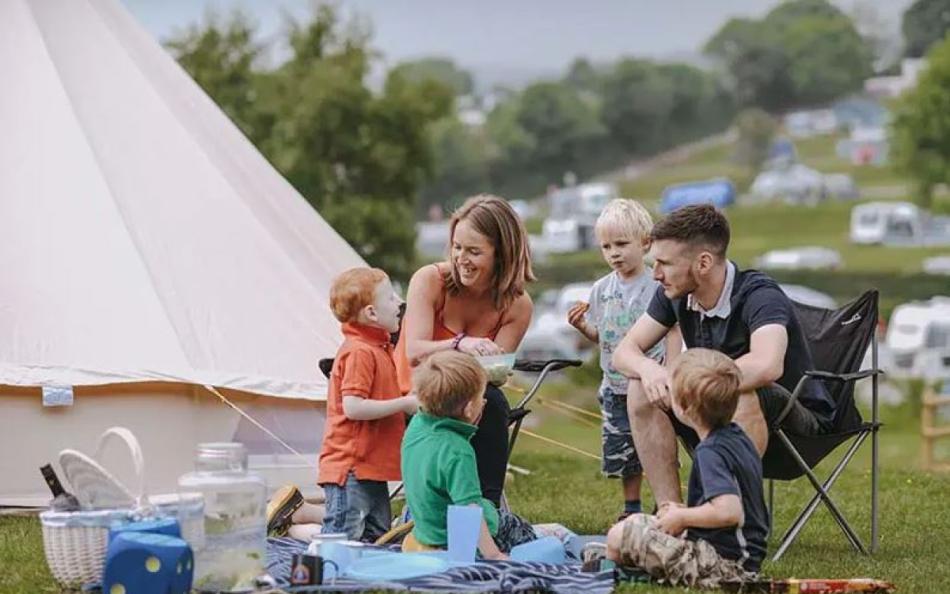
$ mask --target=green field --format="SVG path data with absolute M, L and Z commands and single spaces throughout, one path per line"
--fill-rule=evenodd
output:
M 950 564 L 944 563 L 945 551 L 950 550 L 950 476 L 920 471 L 918 460 L 920 449 L 918 408 L 913 397 L 907 405 L 882 408 L 882 420 L 886 423 L 881 435 L 881 548 L 870 558 L 852 551 L 828 513 L 820 508 L 798 541 L 778 563 L 765 563 L 764 572 L 774 577 L 871 577 L 893 581 L 901 594 L 950 592 Z M 618 513 L 622 503 L 617 482 L 600 477 L 599 462 L 523 435 L 517 445 L 511 462 L 530 471 L 528 476 L 516 475 L 507 491 L 514 509 L 534 522 L 559 522 L 580 533 L 604 533 Z M 0 593 L 58 592 L 46 569 L 39 525 L 35 518 L 0 517 Z M 834 496 L 863 539 L 869 539 L 869 441 L 833 489 Z M 595 454 L 599 451 L 599 429 L 588 422 L 570 418 L 539 401 L 533 405 L 531 431 Z M 804 480 L 775 484 L 775 526 L 769 546 L 774 547 L 781 533 L 810 495 L 810 488 Z M 558 400 L 595 411 L 594 389 L 588 381 L 583 384 L 550 381 L 541 399 Z M 619 591 L 644 593 L 679 592 L 683 590 L 628 584 Z M 828 472 L 828 461 L 819 467 L 819 477 Z M 647 489 L 646 506 L 651 505 Z
M 950 516 L 944 512 L 950 500 L 950 475 L 922 472 L 919 467 L 920 439 L 917 389 L 902 386 L 910 391 L 909 402 L 897 407 L 883 407 L 880 415 L 886 426 L 881 432 L 880 547 L 876 554 L 868 558 L 852 551 L 828 512 L 821 508 L 782 560 L 764 565 L 764 573 L 776 577 L 872 577 L 896 582 L 899 592 L 950 592 L 950 566 L 940 560 L 950 544 Z M 535 522 L 563 522 L 579 532 L 600 533 L 607 529 L 622 505 L 618 483 L 599 476 L 599 462 L 524 435 L 519 440 L 512 462 L 531 471 L 529 476 L 516 476 L 509 492 L 514 507 Z M 832 492 L 843 511 L 866 544 L 870 536 L 870 444 L 868 440 Z M 595 454 L 599 451 L 599 429 L 582 420 L 573 420 L 553 407 L 540 402 L 533 406 L 538 417 L 531 431 Z M 775 483 L 775 523 L 769 546 L 774 549 L 783 532 L 812 493 L 809 484 L 803 479 L 789 483 Z M 566 401 L 596 411 L 594 388 L 566 382 L 550 384 L 541 398 Z M 662 588 L 629 585 L 621 591 L 646 593 L 680 591 Z M 820 478 L 826 475 L 831 465 L 827 459 L 817 470 Z M 688 461 L 682 472 L 684 490 Z
M 730 207 L 726 212 L 730 223 L 732 235 L 728 256 L 743 267 L 750 267 L 756 258 L 769 250 L 816 245 L 834 249 L 841 253 L 844 272 L 867 272 L 903 274 L 920 272 L 922 260 L 927 257 L 950 252 L 950 246 L 942 248 L 896 247 L 851 244 L 848 239 L 852 203 L 830 202 L 813 207 L 775 204 Z M 586 273 L 591 268 L 591 279 L 607 272 L 599 251 L 554 255 L 540 267 L 572 267 Z
M 828 513 L 822 508 L 781 562 L 765 564 L 764 571 L 774 577 L 871 577 L 893 581 L 902 593 L 950 592 L 950 564 L 943 563 L 944 552 L 950 547 L 950 516 L 945 511 L 950 502 L 950 475 L 926 472 L 920 469 L 920 382 L 893 383 L 905 395 L 902 405 L 881 407 L 881 420 L 886 424 L 881 433 L 881 549 L 871 558 L 852 552 Z M 579 533 L 605 533 L 622 505 L 618 483 L 600 476 L 598 460 L 554 445 L 522 432 L 511 462 L 530 471 L 529 476 L 515 475 L 507 490 L 513 508 L 533 522 L 559 522 Z M 600 444 L 595 387 L 600 378 L 595 364 L 591 363 L 548 381 L 533 403 L 524 429 L 598 457 Z M 46 570 L 38 521 L 34 518 L 0 517 L 0 594 L 59 591 Z M 869 496 L 870 442 L 866 444 L 832 491 L 844 512 L 865 540 L 869 539 Z M 770 543 L 772 547 L 811 493 L 808 483 L 803 480 L 776 484 L 775 526 Z M 668 589 L 630 584 L 621 591 L 650 593 L 673 591 Z M 519 400 L 527 383 L 518 380 L 508 391 L 511 401 Z M 950 461 L 950 446 L 938 449 L 938 458 Z M 827 459 L 818 469 L 819 477 L 827 474 L 830 464 Z M 587 411 L 582 413 L 564 411 L 563 404 Z M 684 487 L 688 458 L 682 455 Z M 644 498 L 647 509 L 652 505 L 648 488 Z
M 844 261 L 843 270 L 850 272 L 874 271 L 904 274 L 918 272 L 925 257 L 950 252 L 950 248 L 903 248 L 851 245 L 848 239 L 851 211 L 855 202 L 829 202 L 813 207 L 777 204 L 733 206 L 727 210 L 733 233 L 730 256 L 742 266 L 751 266 L 755 258 L 768 250 L 813 245 L 823 246 L 839 251 Z M 621 194 L 655 203 L 664 188 L 670 184 L 722 176 L 732 178 L 743 192 L 753 175 L 731 161 L 732 145 L 725 144 L 705 149 L 694 154 L 682 164 L 665 166 L 654 170 L 635 180 L 621 185 Z M 820 136 L 796 142 L 800 161 L 824 173 L 840 172 L 850 174 L 865 195 L 880 191 L 898 198 L 910 199 L 910 181 L 889 167 L 854 166 L 834 154 L 838 136 Z
M 842 267 L 835 271 L 772 271 L 772 275 L 781 282 L 802 284 L 829 294 L 840 302 L 847 301 L 865 289 L 876 288 L 881 291 L 882 310 L 886 315 L 899 303 L 950 292 L 950 279 L 922 274 L 922 261 L 927 257 L 950 253 L 950 247 L 934 248 L 854 245 L 849 242 L 850 211 L 857 202 L 828 201 L 813 207 L 781 204 L 737 204 L 725 210 L 733 230 L 729 256 L 744 268 L 754 266 L 756 258 L 771 250 L 809 246 L 820 246 L 838 250 L 843 261 Z M 621 195 L 641 199 L 654 210 L 662 190 L 669 184 L 727 176 L 737 183 L 741 192 L 751 180 L 752 175 L 731 161 L 732 145 L 724 144 L 700 150 L 681 163 L 654 168 L 633 181 L 621 183 Z M 865 195 L 873 195 L 875 200 L 885 197 L 909 199 L 911 182 L 889 167 L 856 167 L 834 155 L 837 136 L 823 136 L 796 142 L 800 160 L 823 172 L 844 172 L 852 175 Z M 593 281 L 608 271 L 597 250 L 576 253 L 552 255 L 536 265 L 539 282 L 531 288 L 536 293 L 568 283 Z

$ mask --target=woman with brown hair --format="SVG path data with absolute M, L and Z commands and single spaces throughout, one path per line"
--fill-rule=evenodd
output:
M 528 282 L 535 280 L 531 266 L 527 234 L 523 224 L 508 202 L 495 196 L 479 195 L 468 199 L 451 217 L 448 261 L 425 266 L 417 271 L 410 280 L 407 296 L 407 307 L 396 355 L 400 386 L 404 393 L 411 390 L 411 368 L 427 356 L 438 351 L 454 349 L 477 356 L 494 355 L 516 351 L 530 324 L 533 304 L 525 289 Z M 508 458 L 508 403 L 499 387 L 489 385 L 485 392 L 486 403 L 477 431 L 471 441 L 476 454 L 483 496 L 499 506 Z

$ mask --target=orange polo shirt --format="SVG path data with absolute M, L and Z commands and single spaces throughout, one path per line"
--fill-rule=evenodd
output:
M 318 483 L 343 485 L 350 470 L 361 480 L 389 481 L 400 479 L 400 447 L 405 428 L 405 416 L 401 413 L 370 421 L 355 421 L 347 418 L 343 410 L 343 394 L 378 400 L 386 400 L 401 397 L 389 334 L 385 330 L 354 323 L 344 323 L 342 329 L 345 339 L 335 358 L 331 374 L 327 403 L 327 421 L 319 461 Z

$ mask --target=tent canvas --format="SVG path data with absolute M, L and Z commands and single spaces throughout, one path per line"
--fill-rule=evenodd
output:
M 0 231 L 0 259 L 4 272 L 0 303 L 0 442 L 0 504 L 48 496 L 37 469 L 65 446 L 92 449 L 95 435 L 121 420 L 144 441 L 146 464 L 170 467 L 149 480 L 152 491 L 173 490 L 172 473 L 186 471 L 196 440 L 231 439 L 237 432 L 267 454 L 287 451 L 240 423 L 243 417 L 199 386 L 209 385 L 258 411 L 262 423 L 300 445 L 318 443 L 320 427 L 301 428 L 298 413 L 305 408 L 318 424 L 328 387 L 315 362 L 334 353 L 342 338 L 327 304 L 330 281 L 337 273 L 364 262 L 255 149 L 242 133 L 116 0 L 6 0 L 0 3 L 0 69 L 5 85 L 0 102 Z M 75 405 L 62 408 L 43 408 L 40 386 L 75 386 Z M 302 480 L 314 478 L 310 467 Z

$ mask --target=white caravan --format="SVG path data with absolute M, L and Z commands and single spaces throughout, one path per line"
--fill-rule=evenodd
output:
M 850 232 L 851 243 L 862 244 L 878 244 L 911 246 L 918 245 L 941 245 L 950 244 L 950 217 L 931 217 L 929 213 L 908 202 L 871 202 L 855 206 L 851 211 Z
M 899 377 L 920 377 L 928 379 L 950 379 L 950 297 L 940 296 L 921 302 L 912 302 L 900 305 L 894 311 L 889 322 L 886 337 L 886 344 L 892 360 L 891 369 L 886 369 L 893 375 Z
M 572 252 L 597 246 L 593 231 L 594 224 L 601 211 L 610 200 L 619 197 L 616 186 L 610 183 L 588 183 L 557 190 L 549 197 L 550 205 L 550 214 L 543 224 L 543 242 L 548 251 L 552 253 Z

